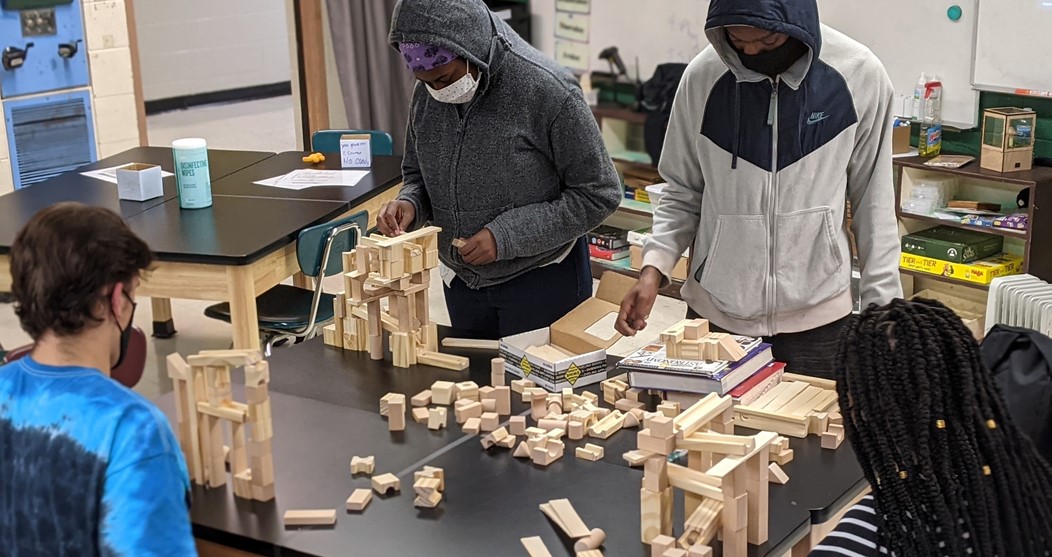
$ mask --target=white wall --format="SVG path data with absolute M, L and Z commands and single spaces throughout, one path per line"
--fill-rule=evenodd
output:
M 145 101 L 290 81 L 289 36 L 284 0 L 139 0 L 135 6 Z

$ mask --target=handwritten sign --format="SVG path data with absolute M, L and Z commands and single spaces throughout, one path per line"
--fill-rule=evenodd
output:
M 589 17 L 587 16 L 564 12 L 557 12 L 556 17 L 555 36 L 558 38 L 571 40 L 581 42 L 588 42 L 589 38 Z
M 370 168 L 372 163 L 371 156 L 371 139 L 369 135 L 343 135 L 340 141 L 341 163 L 342 168 Z
M 565 12 L 584 13 L 590 13 L 590 0 L 556 0 L 556 10 Z
M 590 50 L 588 44 L 560 40 L 556 40 L 556 61 L 567 68 L 587 71 L 590 67 Z

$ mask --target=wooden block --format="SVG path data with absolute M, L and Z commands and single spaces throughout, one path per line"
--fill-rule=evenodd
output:
M 400 491 L 400 481 L 398 477 L 389 473 L 388 473 L 372 477 L 372 487 L 377 493 L 383 495 L 392 490 L 397 492 Z
M 388 419 L 389 431 L 395 432 L 405 430 L 406 422 L 405 399 L 403 395 L 400 400 L 394 400 L 388 404 L 388 410 L 389 414 Z
M 464 424 L 469 418 L 480 418 L 483 414 L 483 406 L 481 403 L 465 399 L 457 402 L 457 406 L 455 408 L 455 421 L 459 424 Z M 467 402 L 461 406 L 460 402 Z
M 541 420 L 538 420 L 538 427 L 547 431 L 559 429 L 565 430 L 567 427 L 567 422 L 563 420 L 542 418 Z
M 499 341 L 492 340 L 470 339 L 446 337 L 441 340 L 441 346 L 449 348 L 487 350 L 499 350 Z
M 454 392 L 455 384 L 451 382 L 441 381 L 437 381 L 431 386 L 432 403 L 438 405 L 451 405 L 454 401 Z
M 428 428 L 431 430 L 437 430 L 447 427 L 447 408 L 430 408 L 429 413 Z
M 330 526 L 335 524 L 336 520 L 336 509 L 326 509 L 324 510 L 289 510 L 284 513 L 284 526 Z
M 635 428 L 640 426 L 640 421 L 638 417 L 643 412 L 638 410 L 638 413 L 630 411 L 625 414 L 623 428 Z
M 468 368 L 470 363 L 467 357 L 455 356 L 427 350 L 418 350 L 417 359 L 420 364 L 458 371 L 462 371 Z
M 650 430 L 651 434 L 656 437 L 664 438 L 675 435 L 674 424 L 672 419 L 664 415 L 657 415 L 645 421 L 645 428 Z
M 505 360 L 502 358 L 493 358 L 491 361 L 491 386 L 496 387 L 505 386 Z
M 524 379 L 519 380 L 513 380 L 511 383 L 511 388 L 513 392 L 521 394 L 527 389 L 537 387 L 533 381 Z M 528 401 L 524 399 L 524 402 L 528 402 Z
M 568 499 L 558 499 L 549 502 L 553 511 L 556 513 L 563 528 L 567 535 L 571 538 L 576 539 L 589 536 L 591 532 L 580 517 Z
M 627 412 L 633 409 L 641 409 L 645 408 L 645 404 L 641 402 L 635 401 L 626 398 L 619 400 L 615 403 L 615 408 L 623 412 Z
M 362 474 L 371 475 L 375 469 L 375 456 L 362 457 L 354 456 L 350 463 L 350 467 L 352 475 Z
M 603 557 L 603 552 L 597 549 L 595 550 L 589 550 L 576 552 L 575 557 Z
M 666 401 L 657 406 L 657 411 L 667 417 L 675 419 L 681 412 L 681 406 L 679 402 L 674 402 Z
M 418 508 L 435 508 L 440 502 L 442 498 L 442 494 L 436 491 L 425 494 L 419 495 L 414 499 L 414 506 Z
M 522 441 L 518 446 L 513 453 L 514 458 L 531 458 L 531 450 L 528 445 L 527 441 Z
M 780 451 L 776 454 L 772 453 L 770 457 L 771 461 L 783 466 L 787 464 L 792 461 L 794 457 L 794 453 L 793 449 L 787 449 Z
M 497 407 L 496 400 L 492 399 L 487 399 L 481 401 L 483 412 L 497 413 Z
M 842 416 L 839 412 L 829 413 L 829 425 L 838 425 L 843 426 L 843 420 Z
M 510 449 L 514 448 L 517 441 L 517 436 L 508 434 L 508 436 L 501 440 L 496 443 L 496 446 L 501 448 Z
M 538 536 L 526 538 L 521 538 L 520 541 L 530 557 L 553 557 L 544 544 L 542 539 Z
M 429 412 L 428 408 L 421 407 L 417 408 L 412 408 L 412 416 L 415 423 L 422 424 L 427 424 L 429 417 Z
M 511 389 L 506 386 L 494 386 L 495 393 L 496 411 L 499 415 L 510 415 L 512 411 L 511 408 Z
M 646 461 L 653 456 L 652 454 L 637 450 L 632 450 L 624 453 L 623 457 L 629 465 L 632 468 L 643 467 Z
M 546 467 L 563 456 L 565 447 L 560 441 L 549 441 L 546 447 L 535 447 L 531 452 L 531 457 L 534 464 Z
M 646 490 L 653 492 L 659 492 L 663 491 L 669 487 L 668 462 L 664 456 L 655 456 L 644 461 L 644 476 L 643 485 Z
M 484 449 L 492 448 L 510 436 L 505 427 L 501 427 L 494 430 L 482 438 L 481 443 Z
M 839 448 L 845 437 L 843 429 L 841 426 L 830 426 L 830 430 L 822 434 L 821 441 L 821 445 L 823 449 L 827 449 L 834 450 Z M 835 427 L 839 429 L 832 429 Z
M 574 550 L 579 557 L 583 552 L 596 551 L 606 541 L 606 534 L 601 528 L 593 528 L 588 535 L 577 540 L 574 545 Z M 599 555 L 602 555 L 600 551 Z
M 513 435 L 525 435 L 526 431 L 526 416 L 512 416 L 509 421 L 508 430 Z
M 426 407 L 432 403 L 432 390 L 425 390 L 415 395 L 411 400 L 411 405 L 414 407 Z
M 589 435 L 601 439 L 607 439 L 622 428 L 624 421 L 624 414 L 615 410 L 589 428 Z
M 462 431 L 467 434 L 476 435 L 481 432 L 481 422 L 480 418 L 470 418 L 465 421 L 462 427 Z
M 569 438 L 572 440 L 580 440 L 584 438 L 587 431 L 584 422 L 574 421 L 569 421 L 567 430 Z
M 531 415 L 534 420 L 539 420 L 549 414 L 549 406 L 545 398 L 534 394 L 530 400 L 531 410 Z
M 500 420 L 500 416 L 494 412 L 490 412 L 486 413 L 483 413 L 480 418 L 480 423 L 481 431 L 486 432 L 490 432 L 495 430 L 499 427 Z
M 769 462 L 769 482 L 780 485 L 784 485 L 789 481 L 789 477 L 779 465 L 775 462 Z
M 676 547 L 676 540 L 670 536 L 666 535 L 659 535 L 654 537 L 650 543 L 651 547 L 651 557 L 664 557 L 666 552 Z
M 644 429 L 637 433 L 637 445 L 640 450 L 662 455 L 667 456 L 671 454 L 675 447 L 675 436 L 663 437 L 653 436 L 650 429 Z
M 373 492 L 369 489 L 356 489 L 346 501 L 346 507 L 349 512 L 363 512 L 371 501 Z
M 455 386 L 455 395 L 454 393 L 455 400 L 460 400 L 465 399 L 475 401 L 479 401 L 479 387 L 474 381 L 465 381 L 467 382 L 456 383 Z
M 595 455 L 595 459 L 597 461 L 603 459 L 605 455 L 605 451 L 603 447 L 595 444 L 587 443 L 584 448 L 590 452 Z
M 713 557 L 713 550 L 711 546 L 699 543 L 690 547 L 687 553 L 687 557 Z

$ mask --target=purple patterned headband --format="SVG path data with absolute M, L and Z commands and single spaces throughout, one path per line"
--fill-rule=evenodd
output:
M 458 58 L 456 54 L 442 47 L 415 43 L 400 43 L 399 49 L 409 69 L 414 72 L 425 71 L 429 71 L 447 64 Z

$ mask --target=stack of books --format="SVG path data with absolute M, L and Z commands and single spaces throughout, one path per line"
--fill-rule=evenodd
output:
M 900 266 L 904 269 L 943 276 L 980 284 L 989 284 L 994 278 L 1020 273 L 1023 269 L 1023 258 L 1003 252 L 1005 238 L 984 233 L 945 226 L 938 227 L 906 235 L 902 238 Z
M 590 232 L 587 238 L 591 258 L 609 261 L 616 261 L 630 257 L 628 237 L 628 231 L 603 225 Z
M 779 383 L 784 372 L 784 365 L 774 361 L 770 345 L 758 338 L 743 336 L 733 336 L 747 354 L 738 362 L 667 359 L 664 343 L 653 343 L 624 358 L 617 366 L 619 372 L 628 373 L 628 383 L 635 388 L 706 395 L 712 393 L 734 398 L 736 403 L 748 403 Z

